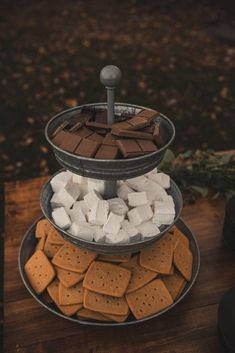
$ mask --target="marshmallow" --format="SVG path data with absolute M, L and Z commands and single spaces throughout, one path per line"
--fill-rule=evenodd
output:
M 61 190 L 60 189 L 65 187 L 68 181 L 71 180 L 71 172 L 66 171 L 62 171 L 64 172 L 59 173 L 53 177 L 50 181 L 50 184 L 52 188 L 53 192 L 57 192 Z
M 106 243 L 128 243 L 129 241 L 129 237 L 126 231 L 122 229 L 116 234 L 108 233 L 106 236 Z
M 94 232 L 94 240 L 95 242 L 104 243 L 106 240 L 106 234 L 105 232 L 101 227 L 97 226 L 93 226 Z
M 135 207 L 136 206 L 143 205 L 148 203 L 147 194 L 146 192 L 133 192 L 128 194 L 128 200 L 129 206 Z
M 162 197 L 167 195 L 166 191 L 163 189 L 164 188 L 152 180 L 148 180 L 143 186 L 141 191 L 146 191 L 147 195 L 147 198 L 151 204 L 154 200 L 161 200 Z
M 157 168 L 154 168 L 154 169 L 145 174 L 145 176 L 149 178 L 149 177 L 158 173 Z
M 142 234 L 143 238 L 150 237 L 154 236 L 160 233 L 160 231 L 156 224 L 155 224 L 150 221 L 146 221 L 148 222 L 143 223 L 138 226 L 137 227 L 141 234 Z
M 65 207 L 68 211 L 75 201 L 73 197 L 63 188 L 61 189 L 53 195 L 50 201 L 52 209 L 53 208 L 60 207 Z
M 154 181 L 158 183 L 160 185 L 165 189 L 169 188 L 170 186 L 170 179 L 169 175 L 168 175 L 164 173 L 158 173 L 154 174 L 150 174 L 149 176 L 149 179 Z
M 89 223 L 97 225 L 102 225 L 107 221 L 109 209 L 109 205 L 108 201 L 102 200 L 98 200 L 97 204 L 91 210 L 88 214 L 88 219 Z
M 117 234 L 118 233 L 120 229 L 121 224 L 122 220 L 123 222 L 124 216 L 116 214 L 112 212 L 111 211 L 106 222 L 103 227 L 103 230 L 108 233 L 115 234 Z
M 128 199 L 128 195 L 129 193 L 133 193 L 134 190 L 129 187 L 129 186 L 124 183 L 119 187 L 117 189 L 117 196 L 125 201 Z
M 80 199 L 82 200 L 84 197 L 88 192 L 88 186 L 86 182 L 85 183 L 79 184 L 80 190 Z
M 136 178 L 127 179 L 126 181 L 127 185 L 133 189 L 138 191 L 142 191 L 142 189 L 144 185 L 147 181 L 148 180 L 143 174 L 142 176 L 134 177 Z
M 88 241 L 93 241 L 94 233 L 94 229 L 87 223 L 81 222 L 83 223 L 72 223 L 68 231 L 70 233 L 74 236 L 81 238 Z
M 124 220 L 121 224 L 121 228 L 126 231 L 128 235 L 131 242 L 135 241 L 139 241 L 141 239 L 141 235 L 138 229 L 134 226 L 127 220 Z
M 59 207 L 61 208 L 56 208 L 56 209 L 52 211 L 52 217 L 56 225 L 61 228 L 64 229 L 68 228 L 71 224 L 70 218 L 69 217 L 64 207 Z
M 144 205 L 138 206 L 134 208 L 128 212 L 128 216 L 130 223 L 136 226 L 142 223 L 151 219 L 153 215 L 153 213 L 151 207 L 147 204 L 148 205 Z
M 169 225 L 173 223 L 175 216 L 174 214 L 157 214 L 153 216 L 152 221 L 154 223 L 159 226 L 162 225 Z
M 76 201 L 73 206 L 74 209 L 77 205 L 78 206 L 82 209 L 83 214 L 86 215 L 89 211 L 89 209 L 85 201 L 83 200 L 78 200 L 80 201 Z
M 73 206 L 73 208 L 68 211 L 71 221 L 77 223 L 82 222 L 86 222 L 86 219 L 81 207 L 80 206 L 77 201 Z
M 78 198 L 80 194 L 80 189 L 77 183 L 74 183 L 70 181 L 66 184 L 65 189 L 73 198 L 75 202 Z
M 104 180 L 100 180 L 96 179 L 88 178 L 88 182 L 87 183 L 88 187 L 88 191 L 96 190 L 98 192 L 102 195 L 104 194 L 105 185 L 105 181 Z
M 72 177 L 72 182 L 74 183 L 81 184 L 85 183 L 83 184 L 87 184 L 87 178 L 77 174 L 73 174 Z
M 119 215 L 126 215 L 127 211 L 128 211 L 128 207 L 124 201 L 120 198 L 113 198 L 108 200 L 109 206 L 110 211 Z
M 87 207 L 88 205 L 89 209 L 91 209 L 97 205 L 98 201 L 102 199 L 101 195 L 95 190 L 93 190 L 91 191 L 84 196 L 84 202 L 85 200 Z
M 175 208 L 175 206 L 173 198 L 171 195 L 168 195 L 164 196 L 160 199 L 162 200 L 157 202 L 164 202 L 166 204 L 164 205 L 173 206 L 171 207 Z M 157 201 L 155 201 L 156 204 Z

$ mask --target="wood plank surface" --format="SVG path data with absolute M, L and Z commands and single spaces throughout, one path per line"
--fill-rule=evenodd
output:
M 4 253 L 4 352 L 31 353 L 61 352 L 72 353 L 139 353 L 145 352 L 154 353 L 220 353 L 220 348 L 217 336 L 217 310 L 218 302 L 225 291 L 234 286 L 235 270 L 235 261 L 229 250 L 222 243 L 222 231 L 224 212 L 224 203 L 222 199 L 211 201 L 204 199 L 184 208 L 183 217 L 197 237 L 201 253 L 201 269 L 195 285 L 187 297 L 172 310 L 160 317 L 145 323 L 123 328 L 98 328 L 82 326 L 65 320 L 54 315 L 43 308 L 32 298 L 24 287 L 19 274 L 17 264 L 17 258 L 20 241 L 26 230 L 34 219 L 40 215 L 39 199 L 40 189 L 46 178 L 39 178 L 21 182 L 10 182 L 5 185 L 5 230 Z

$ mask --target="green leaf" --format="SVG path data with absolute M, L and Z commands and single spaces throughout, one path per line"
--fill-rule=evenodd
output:
M 225 192 L 226 199 L 228 200 L 234 196 L 235 196 L 235 191 L 233 190 L 227 190 L 229 191 Z
M 215 200 L 216 199 L 220 196 L 220 192 L 218 192 L 214 194 L 211 198 L 211 200 Z
M 172 150 L 168 149 L 167 149 L 165 153 L 164 157 L 161 163 L 161 165 L 167 164 L 171 164 L 174 161 L 175 157 L 175 156 Z
M 190 186 L 190 190 L 195 192 L 199 194 L 203 197 L 206 197 L 207 196 L 209 191 L 208 187 L 194 186 Z

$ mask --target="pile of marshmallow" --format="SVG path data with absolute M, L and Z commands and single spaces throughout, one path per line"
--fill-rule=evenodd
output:
M 137 242 L 149 237 L 157 235 L 160 231 L 159 227 L 162 225 L 171 225 L 175 216 L 175 207 L 173 199 L 166 191 L 170 186 L 170 180 L 169 176 L 154 169 L 150 172 L 141 176 L 123 181 L 118 181 L 117 192 L 117 197 L 105 201 L 102 196 L 104 193 L 104 181 L 100 180 L 87 178 L 65 171 L 59 173 L 51 179 L 50 183 L 54 193 L 50 201 L 52 210 L 52 217 L 56 225 L 65 230 L 73 236 L 89 241 L 93 241 L 103 243 L 122 243 Z

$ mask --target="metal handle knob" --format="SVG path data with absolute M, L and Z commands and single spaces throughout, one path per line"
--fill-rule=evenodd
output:
M 108 124 L 113 124 L 114 120 L 114 91 L 116 87 L 120 82 L 122 75 L 121 70 L 117 67 L 113 65 L 108 65 L 103 68 L 100 73 L 100 80 L 102 84 L 106 87 L 107 91 L 107 120 Z

